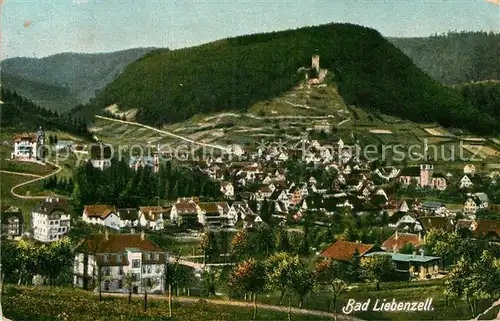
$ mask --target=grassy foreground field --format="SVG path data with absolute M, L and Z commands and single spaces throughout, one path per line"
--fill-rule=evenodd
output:
M 442 280 L 434 280 L 430 281 L 410 282 L 391 282 L 381 284 L 381 291 L 376 291 L 374 284 L 359 284 L 359 286 L 341 294 L 337 302 L 337 312 L 341 313 L 343 306 L 347 303 L 349 299 L 354 299 L 358 302 L 364 302 L 371 298 L 370 306 L 373 307 L 374 301 L 377 299 L 381 300 L 386 299 L 389 303 L 393 298 L 397 301 L 424 301 L 428 298 L 432 298 L 432 307 L 435 309 L 431 311 L 409 312 L 383 312 L 367 311 L 353 312 L 352 316 L 366 320 L 467 320 L 473 317 L 466 301 L 459 299 L 446 298 L 444 294 L 444 284 Z M 318 291 L 305 298 L 304 308 L 314 310 L 320 310 L 327 311 L 330 305 L 331 297 L 327 292 Z M 257 302 L 269 304 L 277 304 L 279 297 L 279 293 L 274 293 L 264 296 Z M 485 310 L 491 305 L 491 301 L 480 301 L 477 306 L 479 313 Z M 298 297 L 292 294 L 292 306 L 298 306 Z M 284 305 L 288 305 L 288 300 L 284 300 Z M 330 312 L 334 312 L 332 307 Z
M 102 320 L 111 321 L 125 320 L 129 321 L 192 320 L 251 320 L 253 316 L 252 308 L 217 305 L 206 303 L 179 304 L 174 302 L 173 317 L 169 319 L 167 301 L 150 301 L 148 311 L 144 313 L 142 297 L 135 297 L 132 304 L 128 305 L 126 297 L 120 298 L 107 297 L 100 303 L 98 296 L 84 291 L 70 288 L 6 286 L 4 295 L 2 297 L 2 304 L 4 315 L 14 321 L 54 321 L 59 320 L 82 321 L 98 321 Z M 287 313 L 258 309 L 256 320 L 287 320 Z M 298 315 L 292 315 L 292 320 L 330 320 L 325 317 Z

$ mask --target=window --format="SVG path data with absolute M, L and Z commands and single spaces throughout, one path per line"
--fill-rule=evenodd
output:
M 104 256 L 104 262 L 107 263 L 108 261 L 108 256 L 106 253 Z
M 161 269 L 160 266 L 157 266 L 156 269 L 156 274 L 160 274 L 161 273 Z
M 122 289 L 123 287 L 123 282 L 120 278 L 120 280 L 118 280 L 118 289 Z
M 152 260 L 152 254 L 150 253 L 148 253 L 148 260 Z
M 135 282 L 139 281 L 140 277 L 141 276 L 137 273 L 133 273 L 132 276 L 132 281 Z
M 150 274 L 151 274 L 152 269 L 150 264 L 147 269 L 149 275 Z
M 123 275 L 124 273 L 123 266 L 120 266 L 119 269 L 119 275 Z
M 159 260 L 160 258 L 160 256 L 158 252 L 156 255 L 156 260 Z
M 135 259 L 133 260 L 132 261 L 132 267 L 135 268 L 140 268 L 140 261 L 139 259 Z
M 104 285 L 104 289 L 105 291 L 109 291 L 110 286 L 110 282 L 109 281 L 105 281 Z

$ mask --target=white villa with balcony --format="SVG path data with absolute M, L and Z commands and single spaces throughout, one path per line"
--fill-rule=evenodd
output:
M 125 282 L 125 276 L 130 273 L 133 281 L 132 288 L 132 293 L 144 293 L 145 280 L 149 279 L 153 280 L 154 288 L 147 288 L 147 293 L 164 293 L 164 270 L 167 259 L 167 253 L 157 247 L 145 237 L 144 233 L 138 234 L 110 234 L 106 232 L 85 240 L 76 251 L 73 269 L 74 279 L 74 286 L 92 290 L 98 290 L 100 280 L 102 292 L 128 293 Z
M 52 242 L 61 239 L 70 229 L 70 215 L 68 209 L 67 201 L 54 197 L 48 197 L 43 202 L 33 209 L 31 216 L 33 234 L 33 238 L 42 242 Z

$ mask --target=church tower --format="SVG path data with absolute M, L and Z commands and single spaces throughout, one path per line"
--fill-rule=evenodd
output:
M 421 164 L 420 167 L 420 185 L 421 187 L 425 187 L 429 186 L 433 173 L 433 165 L 427 164 Z

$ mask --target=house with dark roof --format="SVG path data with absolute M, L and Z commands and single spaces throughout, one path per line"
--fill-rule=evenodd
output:
M 418 219 L 422 227 L 424 233 L 426 233 L 432 230 L 437 230 L 452 231 L 453 229 L 453 224 L 451 220 L 450 219 L 446 217 L 436 216 L 426 216 Z
M 108 234 L 107 229 L 104 234 L 94 235 L 84 240 L 76 250 L 73 268 L 74 286 L 92 290 L 98 289 L 100 285 L 103 292 L 127 293 L 129 289 L 125 288 L 125 278 L 127 274 L 131 275 L 133 282 L 133 293 L 140 293 L 144 291 L 143 283 L 144 279 L 152 279 L 157 285 L 147 291 L 151 293 L 164 293 L 164 268 L 168 258 L 168 254 L 149 240 L 144 233 L 138 234 Z
M 90 153 L 90 161 L 94 168 L 97 168 L 102 170 L 107 167 L 111 166 L 111 162 L 112 154 L 113 154 L 111 146 L 107 145 L 99 144 L 95 144 L 91 146 Z
M 325 258 L 343 262 L 350 262 L 357 250 L 361 258 L 372 251 L 377 251 L 382 250 L 372 244 L 365 244 L 340 240 L 337 241 L 324 250 L 319 256 Z
M 61 239 L 65 234 L 69 232 L 71 220 L 67 202 L 64 200 L 57 197 L 48 197 L 34 208 L 31 214 L 31 226 L 33 233 L 33 238 L 42 242 L 52 242 Z
M 138 210 L 135 208 L 122 208 L 117 210 L 117 214 L 120 219 L 120 225 L 122 228 L 127 227 L 137 227 L 139 223 L 139 217 Z
M 438 215 L 442 214 L 446 211 L 446 207 L 444 203 L 440 202 L 430 201 L 425 201 L 421 206 L 421 210 L 427 214 L 438 214 Z
M 23 235 L 24 228 L 24 219 L 22 211 L 18 208 L 13 206 L 2 206 L 0 218 L 1 226 L 2 237 L 9 239 L 15 239 Z

